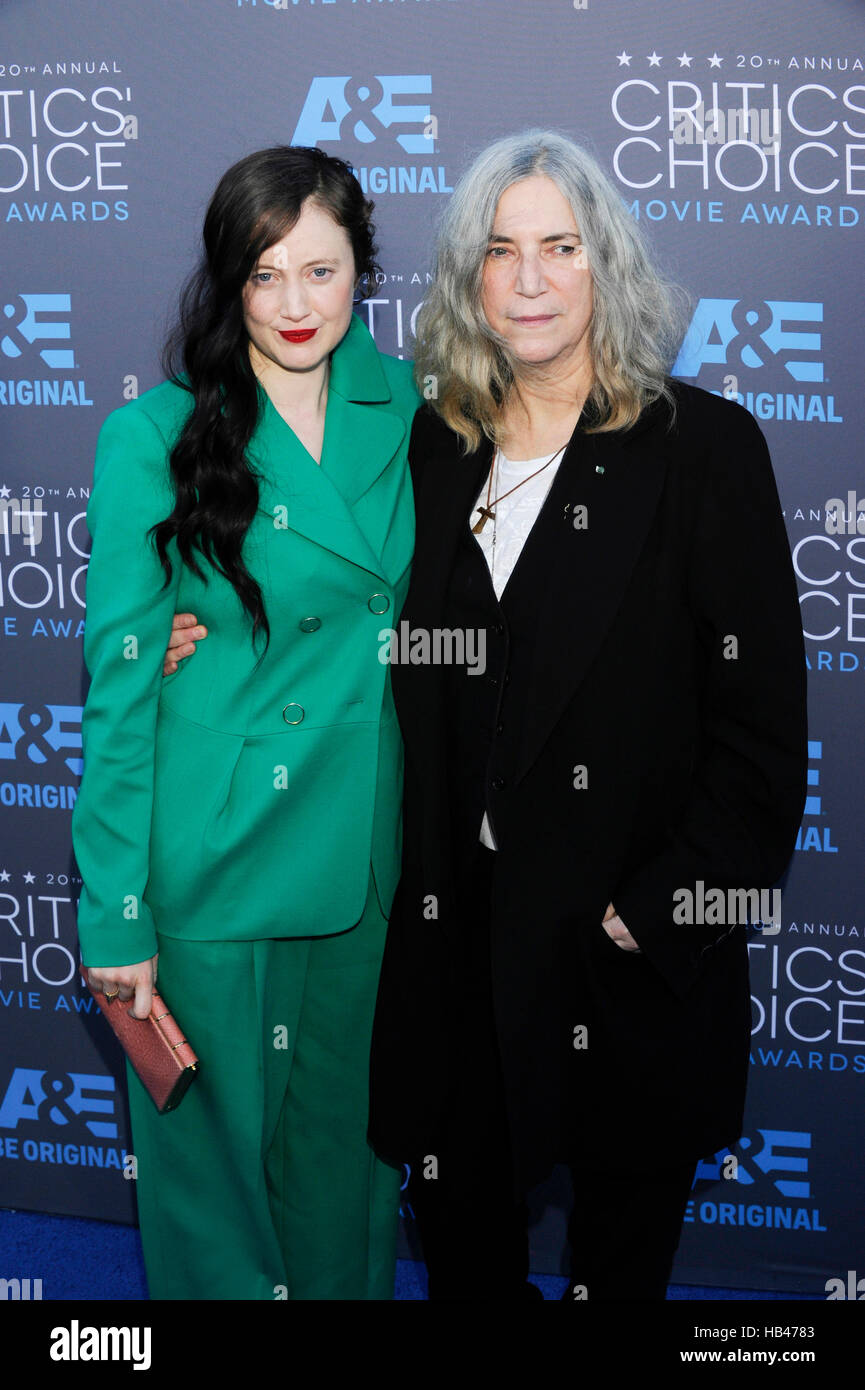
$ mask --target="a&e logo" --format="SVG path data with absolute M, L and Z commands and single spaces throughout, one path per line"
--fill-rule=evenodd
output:
M 807 1177 L 809 1152 L 811 1148 L 811 1132 L 757 1129 L 762 1143 L 758 1149 L 749 1137 L 740 1138 L 738 1146 L 742 1151 L 754 1149 L 749 1161 L 759 1173 L 748 1172 L 749 1163 L 739 1156 L 734 1177 L 743 1188 L 749 1187 L 763 1178 L 771 1178 L 771 1183 L 779 1193 L 788 1198 L 806 1199 L 810 1197 L 810 1185 Z M 701 1160 L 696 1167 L 693 1183 L 706 1180 L 716 1182 L 722 1178 L 722 1165 L 728 1151 L 722 1150 L 710 1160 Z
M 7 331 L 0 341 L 0 350 L 6 358 L 16 359 L 36 344 L 68 342 L 70 338 L 70 324 L 71 298 L 69 294 L 22 294 L 16 297 L 23 303 L 24 310 L 14 303 L 4 303 L 3 314 L 7 322 Z M 50 369 L 69 369 L 75 367 L 74 352 L 70 347 L 40 346 L 37 354 Z
M 74 706 L 0 703 L 0 760 L 17 760 L 23 757 L 30 764 L 56 768 L 60 762 L 71 772 L 80 776 L 83 770 L 82 751 L 82 706 Z
M 51 371 L 67 372 L 76 368 L 75 353 L 70 345 L 71 331 L 70 323 L 71 297 L 68 293 L 27 293 L 4 303 L 0 298 L 0 406 L 65 405 L 92 406 L 94 402 L 88 396 L 85 381 L 62 376 L 57 377 L 40 375 L 40 362 Z
M 430 74 L 384 75 L 362 79 L 349 76 L 313 78 L 291 142 L 307 146 L 353 139 L 363 145 L 379 141 L 400 146 L 407 154 L 429 154 L 433 151 L 430 102 L 406 101 L 400 99 L 428 97 L 432 90 Z
M 45 1070 L 18 1067 L 13 1072 L 0 1107 L 0 1129 L 17 1130 L 19 1123 L 27 1122 L 75 1127 L 81 1123 L 96 1138 L 113 1139 L 118 1138 L 118 1127 L 114 1118 L 116 1089 L 114 1076 L 71 1072 L 50 1073 Z M 99 1115 L 104 1118 L 86 1118 Z
M 823 304 L 819 302 L 758 300 L 750 307 L 741 299 L 700 299 L 673 369 L 674 375 L 697 379 L 705 365 L 725 366 L 732 372 L 762 368 L 774 361 L 796 382 L 823 382 L 823 363 L 820 358 L 821 334 L 812 325 L 823 323 Z
M 825 395 L 818 389 L 825 379 L 821 328 L 824 316 L 823 302 L 702 298 L 698 303 L 673 368 L 674 376 L 699 380 L 715 393 L 740 402 L 758 418 L 841 424 L 843 417 L 836 412 L 834 395 Z

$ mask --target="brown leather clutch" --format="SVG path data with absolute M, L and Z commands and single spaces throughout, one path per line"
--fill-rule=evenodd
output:
M 153 990 L 151 1011 L 147 1018 L 141 1020 L 131 1015 L 134 997 L 127 1001 L 114 998 L 108 1002 L 103 993 L 92 989 L 83 971 L 84 981 L 121 1044 L 133 1068 L 161 1114 L 176 1108 L 195 1076 L 198 1065 L 198 1058 L 158 992 Z

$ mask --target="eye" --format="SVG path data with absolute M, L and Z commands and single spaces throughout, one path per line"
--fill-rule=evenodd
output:
M 253 283 L 262 284 L 262 285 L 270 283 L 272 276 L 272 272 L 268 271 L 257 271 L 252 274 L 251 279 Z
M 332 274 L 331 268 L 327 267 L 315 267 L 312 273 L 314 278 L 323 279 Z
M 487 253 L 487 257 L 491 259 L 502 259 L 509 254 L 509 248 L 502 245 L 493 245 L 488 248 Z

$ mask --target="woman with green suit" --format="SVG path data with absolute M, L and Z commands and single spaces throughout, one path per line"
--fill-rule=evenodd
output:
M 177 1109 L 161 1116 L 131 1069 L 128 1074 L 141 1232 L 151 1297 L 174 1299 L 383 1299 L 393 1292 L 399 1172 L 376 1158 L 366 1142 L 369 1043 L 386 922 L 399 873 L 402 749 L 379 632 L 394 625 L 407 590 L 415 527 L 406 447 L 417 399 L 409 365 L 381 355 L 352 308 L 359 284 L 374 288 L 373 210 L 345 164 L 315 149 L 280 147 L 244 158 L 223 177 L 206 212 L 203 262 L 186 293 L 168 381 L 110 415 L 100 434 L 88 520 L 92 536 L 84 646 L 92 681 L 84 715 L 84 774 L 73 818 L 73 841 L 84 885 L 79 906 L 79 937 L 91 984 L 146 1017 L 155 980 L 201 1060 L 200 1074 Z M 163 655 L 176 609 L 194 612 L 216 640 L 162 681 Z

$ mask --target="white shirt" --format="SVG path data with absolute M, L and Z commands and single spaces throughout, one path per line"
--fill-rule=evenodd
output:
M 500 599 L 554 479 L 564 451 L 564 447 L 548 466 L 549 455 L 527 460 L 509 460 L 499 450 L 494 458 L 491 494 L 496 521 L 487 520 L 482 531 L 474 537 L 484 553 L 489 567 L 496 597 Z M 486 812 L 480 830 L 480 841 L 490 849 L 497 849 Z M 488 479 L 486 479 L 469 521 L 470 527 L 476 525 L 479 518 L 477 507 L 487 505 Z M 538 473 L 507 497 L 502 497 L 531 473 Z

